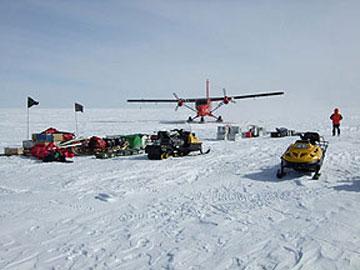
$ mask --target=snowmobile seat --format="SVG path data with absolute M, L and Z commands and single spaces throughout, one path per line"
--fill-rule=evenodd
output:
M 307 132 L 302 135 L 300 135 L 301 139 L 307 141 L 308 141 L 312 144 L 314 145 L 315 144 L 320 142 L 320 135 L 318 133 L 314 132 Z

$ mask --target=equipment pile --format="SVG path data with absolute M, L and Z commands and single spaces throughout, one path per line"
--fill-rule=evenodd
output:
M 73 156 L 96 155 L 94 157 L 104 159 L 119 156 L 126 156 L 140 154 L 142 154 L 148 140 L 148 136 L 144 134 L 121 135 L 109 136 L 102 138 L 95 136 L 89 138 L 83 137 L 75 138 L 75 134 L 68 132 L 60 131 L 51 127 L 40 133 L 32 134 L 32 140 L 27 140 L 23 141 L 23 147 L 7 147 L 6 146 L 4 156 L 19 155 L 33 156 L 45 162 L 57 161 L 62 162 L 73 162 L 66 159 L 75 157 Z
M 223 126 L 218 126 L 217 131 L 217 140 L 227 140 L 236 141 L 240 139 L 241 138 L 247 138 L 263 136 L 267 135 L 266 131 L 264 127 L 260 127 L 256 125 L 250 125 L 247 127 L 247 131 L 242 132 L 241 128 L 238 126 L 229 125 L 225 125 Z
M 227 125 L 223 125 L 225 126 L 218 126 L 217 129 L 217 140 L 228 140 L 235 141 L 241 138 L 241 130 L 239 126 Z
M 276 128 L 276 131 L 270 133 L 270 136 L 273 137 L 280 137 L 291 136 L 295 136 L 300 135 L 300 133 L 296 133 L 295 130 L 291 130 L 284 127 L 279 127 L 281 128 Z
M 32 141 L 23 141 L 24 153 L 26 155 L 30 154 L 35 157 L 46 162 L 56 161 L 63 162 L 69 162 L 65 159 L 74 157 L 74 153 L 70 149 L 64 148 L 60 146 L 61 142 L 70 140 L 76 137 L 73 133 L 60 131 L 54 128 L 48 128 L 48 129 L 40 133 L 32 135 Z
M 107 136 L 103 138 L 97 136 L 93 136 L 89 138 L 83 138 L 75 139 L 71 141 L 65 142 L 61 144 L 64 147 L 72 148 L 72 150 L 76 156 L 84 156 L 95 155 L 96 158 L 103 159 L 110 158 L 118 156 L 126 156 L 139 154 L 143 153 L 143 149 L 145 148 L 145 143 L 148 135 L 140 134 L 133 134 L 131 135 L 115 135 Z
M 75 156 L 92 155 L 99 159 L 104 159 L 122 156 L 139 155 L 145 152 L 150 160 L 157 160 L 166 159 L 171 156 L 176 157 L 180 157 L 188 155 L 193 152 L 197 152 L 201 155 L 209 153 L 210 149 L 203 152 L 202 143 L 192 132 L 181 129 L 165 130 L 159 131 L 155 134 L 150 136 L 145 134 L 115 135 L 107 136 L 102 138 L 97 136 L 75 138 L 75 134 L 70 132 L 60 131 L 51 127 L 40 133 L 32 134 L 32 140 L 27 140 L 23 141 L 23 147 L 6 147 L 4 155 L 8 156 L 13 155 L 20 155 L 33 156 L 45 162 L 50 162 L 54 161 L 63 162 L 73 162 L 66 160 Z M 277 128 L 275 132 L 271 132 L 271 137 L 278 137 L 300 135 L 300 139 L 290 145 L 281 157 L 281 163 L 280 168 L 277 173 L 277 178 L 282 178 L 285 174 L 285 168 L 291 168 L 297 171 L 314 172 L 313 179 L 318 179 L 320 175 L 320 170 L 323 163 L 328 144 L 321 135 L 315 132 L 297 133 L 293 130 L 289 130 L 286 128 Z M 235 141 L 241 138 L 247 138 L 263 136 L 267 134 L 264 128 L 256 125 L 252 125 L 248 126 L 248 131 L 242 133 L 239 126 L 226 125 L 217 127 L 217 139 Z
M 148 136 L 144 134 L 134 134 L 132 135 L 118 135 L 108 136 L 103 139 L 105 142 L 105 148 L 95 153 L 96 158 L 104 159 L 119 156 L 124 156 L 137 155 L 143 153 L 143 150 L 147 141 Z

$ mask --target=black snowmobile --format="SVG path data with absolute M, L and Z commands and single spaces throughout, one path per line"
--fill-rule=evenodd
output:
M 207 153 L 211 150 L 208 150 L 205 152 L 202 151 L 202 142 L 196 138 L 194 134 L 188 131 L 184 131 L 183 129 L 176 129 L 169 131 L 159 131 L 153 140 L 153 144 L 147 145 L 145 149 L 149 159 L 154 160 L 159 160 L 168 158 L 170 156 L 175 156 L 175 157 L 188 155 L 190 152 L 199 151 L 201 155 Z

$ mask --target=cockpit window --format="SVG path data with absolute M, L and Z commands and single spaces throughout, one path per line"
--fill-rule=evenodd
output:
M 207 100 L 205 99 L 200 99 L 202 100 L 197 100 L 196 103 L 196 105 L 206 105 L 207 104 Z

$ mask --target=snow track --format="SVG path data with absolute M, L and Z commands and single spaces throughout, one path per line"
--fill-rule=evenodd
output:
M 267 137 L 244 139 L 237 142 L 215 141 L 216 124 L 193 125 L 192 129 L 211 151 L 208 155 L 151 161 L 144 156 L 121 157 L 107 160 L 98 160 L 93 157 L 76 157 L 73 163 L 42 163 L 34 159 L 15 157 L 0 158 L 0 269 L 245 269 L 360 269 L 360 207 L 358 198 L 360 187 L 358 138 L 360 134 L 360 128 L 355 114 L 354 120 L 350 119 L 348 125 L 344 124 L 342 138 L 328 138 L 330 143 L 320 179 L 315 181 L 309 176 L 290 171 L 280 182 L 276 177 L 281 153 L 297 138 L 291 137 L 275 139 Z M 111 118 L 105 124 L 108 135 L 135 132 L 148 132 L 165 127 L 171 130 L 174 126 L 151 120 L 147 122 L 128 121 L 125 129 Z M 90 135 L 107 116 L 107 112 L 97 111 L 101 117 L 88 122 L 86 131 Z M 10 128 L 20 123 L 8 120 L 9 131 L 1 130 L 0 139 L 12 137 L 11 144 L 16 144 L 18 140 Z M 325 135 L 330 133 L 328 122 L 318 119 L 319 131 Z M 58 129 L 70 129 L 66 121 Z M 126 111 L 116 113 L 112 115 L 126 115 Z M 153 111 L 161 118 L 162 111 Z M 41 130 L 40 124 L 40 120 L 34 124 Z M 298 122 L 302 129 L 306 123 Z M 273 122 L 274 127 L 281 124 Z

